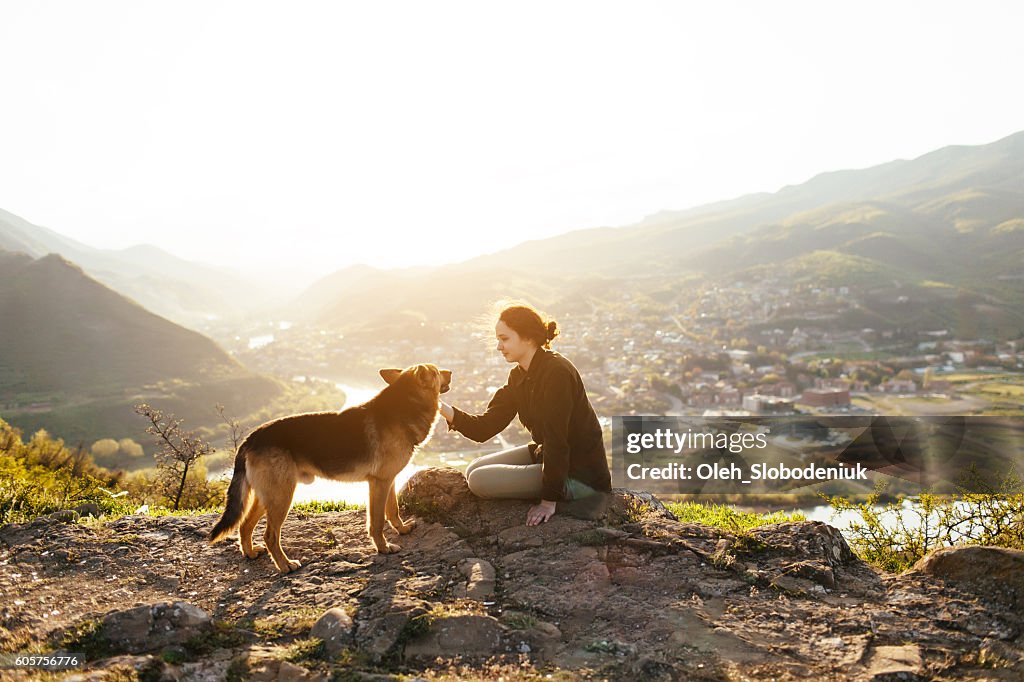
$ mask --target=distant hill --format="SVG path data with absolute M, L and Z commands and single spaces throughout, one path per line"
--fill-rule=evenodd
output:
M 347 327 L 359 321 L 395 319 L 401 310 L 417 310 L 429 319 L 466 319 L 482 311 L 487 302 L 505 296 L 521 296 L 550 307 L 559 300 L 584 304 L 616 297 L 624 282 L 650 281 L 649 291 L 656 291 L 659 279 L 677 285 L 680 277 L 695 276 L 726 282 L 751 277 L 769 277 L 781 282 L 870 288 L 872 306 L 850 324 L 930 326 L 942 323 L 985 335 L 1016 336 L 1024 325 L 1024 131 L 987 145 L 946 147 L 913 160 L 895 161 L 866 169 L 824 173 L 803 184 L 677 212 L 661 212 L 633 226 L 579 230 L 429 271 L 377 271 L 367 268 L 352 268 L 319 281 L 292 305 L 319 322 Z M 933 307 L 908 316 L 907 310 L 888 310 L 888 301 L 906 298 L 911 292 L 915 306 Z
M 997 226 L 1008 220 L 1024 218 L 1019 201 L 1024 183 L 1024 131 L 984 146 L 949 146 L 912 160 L 900 160 L 865 169 L 823 173 L 800 185 L 785 187 L 777 192 L 756 194 L 682 211 L 663 211 L 633 226 L 579 230 L 545 240 L 531 241 L 506 250 L 468 261 L 484 268 L 500 263 L 502 267 L 572 273 L 637 273 L 694 271 L 714 274 L 722 269 L 721 259 L 706 263 L 703 254 L 725 240 L 771 226 L 801 224 L 826 229 L 834 224 L 837 211 L 856 210 L 859 204 L 881 204 L 895 211 L 914 211 L 923 225 L 955 224 L 959 231 L 970 231 L 981 224 Z M 794 241 L 791 245 L 799 252 L 811 251 Z
M 91 276 L 155 312 L 180 324 L 195 328 L 212 319 L 235 318 L 255 311 L 275 299 L 273 290 L 258 283 L 250 282 L 229 271 L 184 260 L 150 245 L 141 245 L 121 250 L 102 250 L 80 243 L 47 228 L 33 224 L 7 211 L 0 210 L 0 249 L 26 254 L 38 258 L 54 252 L 79 265 Z
M 434 269 L 378 270 L 361 266 L 345 269 L 317 282 L 300 297 L 297 306 L 319 324 L 344 328 L 351 331 L 366 330 L 376 333 L 389 330 L 395 333 L 420 333 L 423 326 L 465 321 L 480 315 L 488 302 L 510 297 L 546 301 L 559 294 L 558 287 L 562 278 L 547 279 L 510 269 L 486 269 L 456 265 Z
M 142 426 L 130 406 L 145 399 L 187 418 L 194 426 L 213 422 L 212 407 L 219 400 L 241 414 L 256 409 L 281 391 L 279 383 L 248 371 L 207 338 L 152 313 L 86 275 L 79 267 L 54 254 L 36 260 L 22 253 L 0 252 L 0 412 L 8 422 L 27 430 L 44 427 L 69 441 L 138 435 Z

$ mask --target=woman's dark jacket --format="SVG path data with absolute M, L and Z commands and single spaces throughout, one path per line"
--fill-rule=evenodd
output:
M 482 415 L 471 415 L 455 407 L 451 428 L 478 442 L 487 441 L 506 428 L 517 413 L 533 439 L 530 448 L 534 461 L 543 461 L 542 499 L 556 501 L 565 499 L 565 480 L 570 477 L 600 491 L 610 491 L 610 478 L 600 424 L 586 393 L 580 374 L 571 362 L 559 354 L 545 349 L 538 349 L 527 372 L 517 365 L 511 370 L 506 384 L 495 393 Z

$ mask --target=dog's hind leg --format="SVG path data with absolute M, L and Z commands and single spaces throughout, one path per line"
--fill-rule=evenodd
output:
M 280 542 L 281 529 L 289 511 L 295 487 L 295 481 L 292 479 L 288 481 L 279 481 L 277 486 L 272 492 L 268 492 L 263 501 L 267 510 L 267 523 L 264 537 L 266 546 L 278 569 L 283 574 L 302 567 L 298 560 L 291 560 L 285 555 Z
M 369 489 L 369 495 L 367 515 L 368 533 L 378 552 L 384 554 L 400 551 L 400 546 L 389 542 L 384 538 L 383 529 L 388 501 L 388 496 L 392 481 L 372 477 L 368 477 Z
M 392 480 L 389 486 L 388 494 L 385 512 L 387 520 L 394 529 L 400 534 L 406 534 L 410 532 L 415 525 L 415 520 L 411 519 L 407 522 L 402 520 L 399 509 L 395 487 L 394 480 Z
M 252 534 L 260 518 L 265 514 L 266 510 L 261 501 L 254 494 L 250 505 L 246 511 L 240 526 L 239 544 L 244 555 L 252 560 L 268 550 L 262 545 L 258 545 L 254 546 L 252 540 Z

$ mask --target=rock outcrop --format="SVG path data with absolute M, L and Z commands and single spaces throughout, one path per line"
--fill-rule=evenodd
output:
M 392 675 L 511 678 L 562 671 L 560 679 L 837 679 L 1018 678 L 1023 676 L 1019 554 L 975 548 L 939 551 L 903 576 L 883 576 L 857 559 L 836 529 L 816 522 L 779 524 L 737 534 L 677 521 L 656 499 L 623 490 L 585 505 L 563 505 L 548 524 L 524 526 L 528 502 L 479 500 L 471 495 L 456 470 L 430 469 L 416 474 L 401 497 L 405 512 L 419 521 L 396 555 L 376 555 L 366 536 L 364 511 L 290 515 L 283 538 L 289 554 L 303 561 L 303 569 L 281 577 L 267 556 L 246 560 L 232 542 L 209 546 L 203 538 L 216 516 L 156 517 L 131 516 L 105 522 L 69 523 L 47 518 L 0 529 L 0 650 L 82 650 L 90 661 L 78 680 L 128 674 L 155 679 L 325 679 L 342 671 L 352 679 L 392 679 Z

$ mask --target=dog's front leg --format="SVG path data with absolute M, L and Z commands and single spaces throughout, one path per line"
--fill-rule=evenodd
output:
M 367 513 L 367 523 L 369 535 L 379 553 L 386 554 L 400 551 L 400 546 L 389 542 L 384 538 L 383 531 L 388 495 L 391 486 L 389 481 L 371 477 L 367 479 L 369 484 L 369 503 Z
M 407 522 L 401 519 L 395 488 L 394 480 L 392 480 L 389 485 L 386 509 L 386 517 L 391 526 L 400 534 L 406 534 L 410 532 L 415 525 L 415 520 L 411 519 Z

